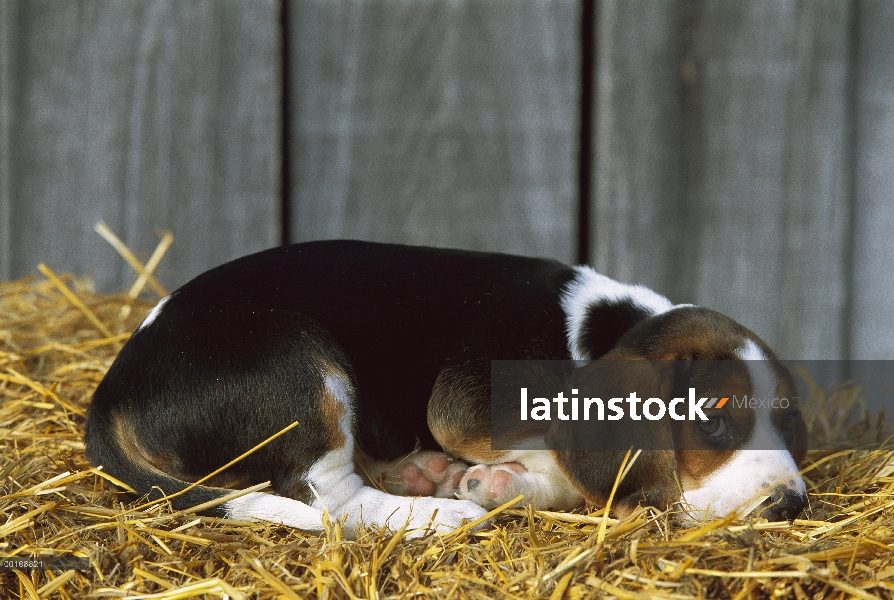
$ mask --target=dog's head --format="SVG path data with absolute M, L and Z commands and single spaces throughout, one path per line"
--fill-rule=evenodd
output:
M 732 512 L 743 514 L 761 505 L 761 515 L 771 520 L 794 519 L 806 505 L 805 485 L 797 466 L 806 453 L 806 431 L 792 377 L 761 338 L 734 321 L 712 310 L 691 306 L 680 306 L 641 320 L 628 329 L 607 353 L 576 372 L 572 391 L 582 403 L 599 396 L 605 410 L 603 421 L 598 419 L 596 403 L 587 404 L 593 413 L 588 421 L 554 421 L 547 437 L 562 471 L 589 502 L 605 504 L 627 448 L 643 450 L 618 487 L 612 504 L 622 514 L 641 504 L 668 505 L 679 503 L 692 518 L 724 516 Z M 613 397 L 625 416 L 620 417 L 606 405 Z M 694 404 L 701 412 L 690 410 Z

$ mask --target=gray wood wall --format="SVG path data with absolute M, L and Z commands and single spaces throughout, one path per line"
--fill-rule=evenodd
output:
M 600 0 L 592 22 L 583 23 L 586 0 L 251 0 L 157 0 L 125 3 L 105 1 L 0 0 L 0 278 L 21 277 L 42 261 L 59 270 L 92 274 L 101 290 L 130 284 L 130 270 L 91 229 L 103 219 L 135 250 L 152 251 L 158 229 L 173 230 L 176 241 L 160 268 L 159 279 L 172 288 L 219 262 L 283 242 L 342 237 L 526 253 L 577 262 L 582 231 L 588 262 L 612 277 L 648 285 L 680 302 L 696 302 L 725 312 L 752 328 L 788 358 L 894 358 L 894 2 L 869 1 Z M 581 190 L 579 155 L 589 145 L 588 188 Z M 581 106 L 588 64 L 592 64 L 592 103 Z M 587 224 L 579 220 L 581 198 L 586 204 Z

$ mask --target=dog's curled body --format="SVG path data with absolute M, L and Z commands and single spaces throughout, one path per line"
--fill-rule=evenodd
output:
M 595 359 L 616 353 L 652 358 L 737 358 L 746 346 L 773 365 L 773 354 L 752 332 L 706 309 L 678 307 L 646 288 L 622 285 L 582 267 L 570 267 L 555 261 L 507 255 L 347 241 L 327 241 L 283 246 L 239 259 L 202 274 L 161 301 L 125 345 L 96 391 L 87 414 L 86 446 L 89 459 L 142 494 L 171 495 L 296 421 L 299 425 L 225 471 L 217 480 L 195 487 L 170 500 L 175 508 L 187 508 L 231 493 L 221 485 L 244 487 L 270 480 L 275 494 L 251 493 L 204 511 L 219 516 L 265 519 L 313 531 L 321 530 L 321 510 L 338 519 L 346 515 L 349 530 L 361 522 L 395 527 L 450 529 L 519 491 L 539 507 L 570 508 L 586 499 L 597 502 L 606 492 L 579 458 L 548 451 L 497 452 L 490 448 L 490 360 L 532 360 Z M 698 331 L 693 340 L 713 336 L 703 355 L 680 339 L 647 345 L 635 330 L 646 325 L 661 327 L 674 329 L 683 320 Z M 670 472 L 656 493 L 628 500 L 660 503 L 685 499 Z M 375 479 L 396 474 L 405 480 L 389 483 L 390 491 L 427 497 L 400 496 L 372 488 Z M 804 493 L 790 454 L 786 483 L 795 495 Z M 714 474 L 689 474 L 692 491 Z M 728 356 L 715 356 L 722 345 Z

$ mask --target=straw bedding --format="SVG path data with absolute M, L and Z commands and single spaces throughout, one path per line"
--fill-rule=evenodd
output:
M 811 509 L 794 523 L 769 523 L 756 519 L 687 524 L 647 507 L 622 521 L 603 517 L 601 509 L 562 513 L 532 511 L 521 502 L 498 511 L 492 526 L 480 531 L 465 530 L 408 541 L 401 532 L 359 531 L 356 541 L 346 541 L 336 524 L 321 538 L 274 525 L 213 519 L 173 512 L 164 502 L 141 507 L 140 499 L 120 490 L 84 459 L 82 438 L 85 410 L 93 390 L 130 333 L 154 303 L 129 296 L 93 294 L 88 280 L 57 275 L 42 267 L 43 275 L 0 285 L 0 556 L 88 556 L 89 571 L 0 571 L 0 597 L 257 598 L 617 598 L 770 597 L 805 599 L 831 597 L 894 598 L 894 456 L 889 452 L 853 451 L 811 453 L 806 471 Z M 859 389 L 844 388 L 820 399 L 825 411 L 859 403 Z M 827 432 L 825 415 L 807 415 L 816 431 Z

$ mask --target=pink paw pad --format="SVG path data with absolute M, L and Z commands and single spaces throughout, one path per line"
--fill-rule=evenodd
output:
M 429 459 L 426 463 L 426 470 L 433 474 L 442 474 L 446 470 L 449 463 L 448 459 L 446 455 L 439 455 Z
M 430 451 L 420 451 L 407 458 L 399 468 L 399 472 L 403 488 L 400 493 L 416 496 L 433 496 L 441 498 L 450 498 L 454 496 L 460 481 L 468 467 L 465 463 L 453 461 L 445 453 Z
M 405 493 L 409 495 L 420 496 L 430 496 L 434 494 L 436 490 L 436 484 L 426 477 L 423 471 L 413 464 L 408 464 L 403 467 L 401 471 L 401 475 L 405 488 Z
M 509 484 L 513 477 L 510 472 L 503 470 L 498 470 L 493 472 L 491 480 L 491 489 L 492 493 L 498 493 L 504 489 Z
M 467 471 L 459 486 L 459 492 L 462 497 L 490 506 L 495 501 L 503 500 L 507 493 L 511 495 L 511 491 L 507 490 L 516 478 L 517 474 L 526 473 L 527 469 L 519 463 L 510 462 L 494 465 L 477 465 Z

